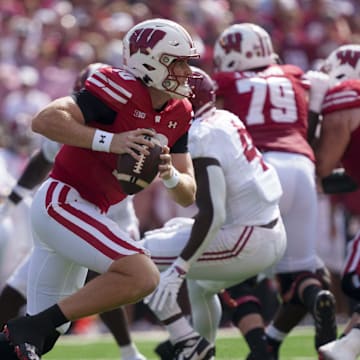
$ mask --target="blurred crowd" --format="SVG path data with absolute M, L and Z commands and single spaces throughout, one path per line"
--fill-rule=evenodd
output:
M 134 24 L 147 19 L 158 17 L 175 20 L 186 28 L 194 39 L 201 56 L 196 65 L 212 73 L 213 44 L 220 33 L 231 24 L 241 22 L 253 22 L 265 28 L 270 34 L 276 51 L 284 62 L 297 65 L 305 71 L 317 67 L 323 58 L 340 45 L 348 43 L 360 43 L 360 0 L 147 0 L 5 0 L 0 2 L 0 144 L 16 157 L 16 162 L 8 161 L 9 170 L 16 179 L 32 151 L 39 146 L 41 139 L 33 134 L 30 129 L 31 117 L 52 99 L 69 94 L 79 71 L 89 63 L 102 62 L 117 66 L 122 64 L 122 37 Z M 160 225 L 174 215 L 193 215 L 194 209 L 181 210 L 162 196 L 161 190 L 155 186 L 142 194 L 141 206 L 136 206 L 142 232 Z M 327 215 L 322 220 L 325 231 L 331 239 L 338 236 L 345 241 L 344 227 L 350 232 L 360 213 L 360 209 L 353 208 L 355 196 L 347 199 L 335 198 L 331 202 L 326 199 L 321 211 Z M 343 241 L 337 253 L 340 259 L 329 259 L 330 266 L 337 261 L 340 265 L 334 266 L 333 273 L 339 273 L 345 249 Z M 322 245 L 322 252 L 329 252 L 329 258 L 334 252 L 332 246 Z M 341 209 L 340 217 L 334 209 Z M 0 279 L 8 275 L 9 269 Z M 13 267 L 18 261 L 12 261 Z

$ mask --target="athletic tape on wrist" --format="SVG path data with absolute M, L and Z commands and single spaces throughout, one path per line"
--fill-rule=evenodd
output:
M 173 167 L 172 175 L 170 178 L 165 180 L 165 179 L 162 180 L 166 188 L 171 189 L 176 187 L 180 180 L 180 175 L 178 171 L 174 168 Z
M 97 151 L 106 152 L 110 152 L 110 147 L 114 134 L 109 132 L 104 131 L 99 129 L 96 129 L 93 139 L 92 144 L 92 150 Z

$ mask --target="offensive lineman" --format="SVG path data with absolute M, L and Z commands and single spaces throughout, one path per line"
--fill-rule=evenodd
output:
M 218 86 L 217 95 L 217 105 L 234 113 L 242 119 L 253 139 L 255 145 L 263 154 L 265 161 L 273 165 L 278 172 L 284 193 L 280 202 L 280 209 L 288 239 L 287 248 L 284 256 L 277 265 L 275 270 L 278 278 L 283 301 L 275 318 L 266 331 L 271 342 L 273 357 L 277 359 L 280 344 L 294 325 L 288 323 L 288 316 L 283 316 L 284 312 L 296 309 L 299 318 L 295 320 L 295 324 L 308 312 L 313 316 L 315 323 L 315 348 L 336 338 L 335 307 L 335 299 L 327 289 L 324 272 L 316 253 L 317 199 L 315 176 L 314 153 L 307 140 L 308 134 L 308 111 L 319 114 L 323 97 L 328 87 L 327 78 L 312 72 L 307 74 L 308 80 L 305 80 L 301 69 L 292 65 L 277 65 L 278 57 L 274 52 L 269 34 L 260 26 L 250 23 L 234 24 L 224 30 L 216 42 L 214 50 L 214 61 L 216 68 L 214 76 Z M 249 349 L 257 349 L 257 344 L 265 337 L 261 333 L 260 306 L 249 286 L 241 291 L 243 299 L 238 299 L 239 304 L 235 310 L 233 320 L 235 326 L 240 327 L 241 332 L 245 335 L 251 332 L 259 334 L 250 338 Z M 252 352 L 247 359 L 261 359 L 263 355 Z M 245 320 L 258 314 L 259 322 Z M 310 85 L 310 103 L 307 99 L 307 91 Z

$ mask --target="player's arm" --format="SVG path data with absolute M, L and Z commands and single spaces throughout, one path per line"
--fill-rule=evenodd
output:
M 196 202 L 198 210 L 189 240 L 181 253 L 179 257 L 185 261 L 190 265 L 194 263 L 201 255 L 205 249 L 216 235 L 225 221 L 226 214 L 225 207 L 226 191 L 225 178 L 221 167 L 215 158 L 197 158 L 193 160 L 196 181 L 198 188 L 196 196 Z
M 310 85 L 309 94 L 308 93 L 309 99 L 308 124 L 307 139 L 310 144 L 313 144 L 321 118 L 321 112 L 323 100 L 326 93 L 329 87 L 329 76 L 326 74 L 319 71 L 313 71 L 311 70 L 306 72 L 304 76 L 304 80 L 308 81 Z
M 332 171 L 334 169 L 338 167 L 341 159 L 350 140 L 351 132 L 349 117 L 349 112 L 354 110 L 344 110 L 324 115 L 319 139 L 315 147 L 316 167 L 317 175 L 321 178 L 328 176 Z M 360 110 L 357 110 L 358 114 L 356 115 L 360 116 Z
M 57 99 L 50 103 L 32 119 L 32 130 L 43 135 L 52 140 L 61 143 L 74 146 L 106 152 L 111 152 L 119 154 L 124 153 L 128 153 L 138 160 L 141 154 L 149 155 L 145 147 L 141 146 L 142 144 L 152 147 L 153 145 L 151 141 L 144 139 L 143 135 L 146 134 L 153 136 L 153 132 L 148 129 L 138 129 L 126 132 L 116 134 L 91 127 L 86 124 L 91 121 L 95 121 L 108 124 L 114 121 L 116 116 L 116 112 L 108 107 L 98 98 L 87 91 L 83 90 L 73 96 L 68 96 Z M 134 153 L 136 149 L 140 154 Z
M 225 179 L 221 168 L 217 160 L 213 158 L 196 158 L 193 160 L 197 187 L 196 202 L 198 207 L 198 212 L 195 219 L 189 239 L 187 243 L 179 256 L 168 269 L 161 273 L 161 279 L 156 291 L 146 298 L 145 301 L 154 312 L 161 312 L 166 304 L 171 307 L 176 301 L 178 292 L 184 279 L 192 264 L 200 257 L 204 250 L 216 235 L 224 222 L 226 215 L 225 207 L 226 191 Z
M 187 139 L 188 135 L 184 134 L 171 149 L 171 154 L 169 148 L 165 146 L 163 150 L 163 154 L 161 156 L 162 162 L 159 166 L 159 175 L 168 191 L 169 194 L 174 201 L 185 207 L 191 205 L 195 200 L 196 188 L 197 188 L 195 180 L 193 165 L 187 146 Z

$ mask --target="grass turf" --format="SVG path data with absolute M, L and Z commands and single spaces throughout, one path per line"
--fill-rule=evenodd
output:
M 110 335 L 100 335 L 91 337 L 75 336 L 65 336 L 61 338 L 53 350 L 42 358 L 45 360 L 120 360 L 120 355 L 119 350 L 113 339 Z M 313 360 L 318 358 L 314 349 L 314 331 L 312 327 L 297 327 L 288 337 L 282 346 L 280 356 L 281 360 Z M 247 346 L 235 329 L 219 330 L 218 338 L 216 345 L 216 360 L 241 360 L 245 359 L 248 352 Z M 140 351 L 150 360 L 158 359 L 153 350 L 157 344 L 166 338 L 166 333 L 161 331 L 149 331 L 143 332 L 135 332 L 132 334 L 135 342 Z

